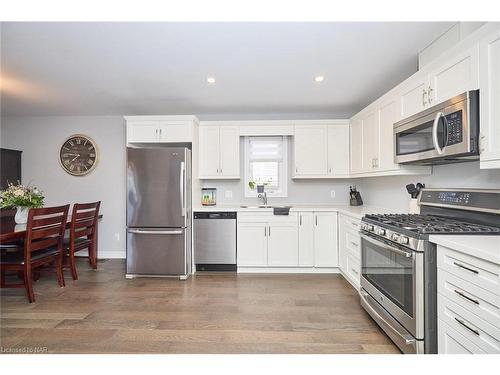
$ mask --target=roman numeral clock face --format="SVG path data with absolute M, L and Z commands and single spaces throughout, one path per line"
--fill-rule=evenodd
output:
M 98 157 L 97 147 L 93 140 L 86 136 L 82 135 L 73 135 L 65 141 L 60 150 L 60 156 L 59 154 L 60 163 L 64 170 L 68 173 L 75 176 L 84 176 L 91 172 L 95 167 L 97 163 Z

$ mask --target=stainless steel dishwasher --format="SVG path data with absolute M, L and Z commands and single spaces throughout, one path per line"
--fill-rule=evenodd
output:
M 196 268 L 197 271 L 236 271 L 236 212 L 194 212 L 194 252 Z

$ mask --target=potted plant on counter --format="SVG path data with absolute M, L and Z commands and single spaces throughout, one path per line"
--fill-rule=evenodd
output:
M 44 197 L 38 188 L 29 186 L 9 184 L 6 190 L 0 191 L 0 208 L 16 208 L 15 221 L 18 224 L 26 224 L 29 210 L 31 208 L 39 208 L 44 206 Z

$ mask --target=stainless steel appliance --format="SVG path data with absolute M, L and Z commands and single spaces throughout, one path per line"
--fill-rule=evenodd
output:
M 429 165 L 440 164 L 479 159 L 479 90 L 464 93 L 394 124 L 395 163 Z
M 429 240 L 429 235 L 433 234 L 500 235 L 500 190 L 436 189 L 423 189 L 419 198 L 421 214 L 365 215 L 362 220 L 361 231 L 361 303 L 364 308 L 404 353 L 437 353 L 437 312 L 436 247 Z
M 178 276 L 182 278 L 187 278 L 191 271 L 191 151 L 185 147 L 168 147 L 160 145 L 152 145 L 147 147 L 127 146 L 127 277 L 146 276 Z
M 236 271 L 236 212 L 194 212 L 194 253 L 196 268 L 197 271 Z

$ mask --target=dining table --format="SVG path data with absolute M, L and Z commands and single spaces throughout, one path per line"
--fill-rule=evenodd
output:
M 17 224 L 15 221 L 14 215 L 2 215 L 0 218 L 0 244 L 14 242 L 19 241 L 24 239 L 26 235 L 26 224 Z M 94 259 L 97 259 L 97 246 L 98 224 L 95 229 L 96 230 L 95 241 L 96 242 L 94 247 L 95 249 Z M 68 215 L 66 225 L 66 229 L 69 229 L 71 224 L 71 215 Z M 99 214 L 98 219 L 102 219 L 103 215 Z

